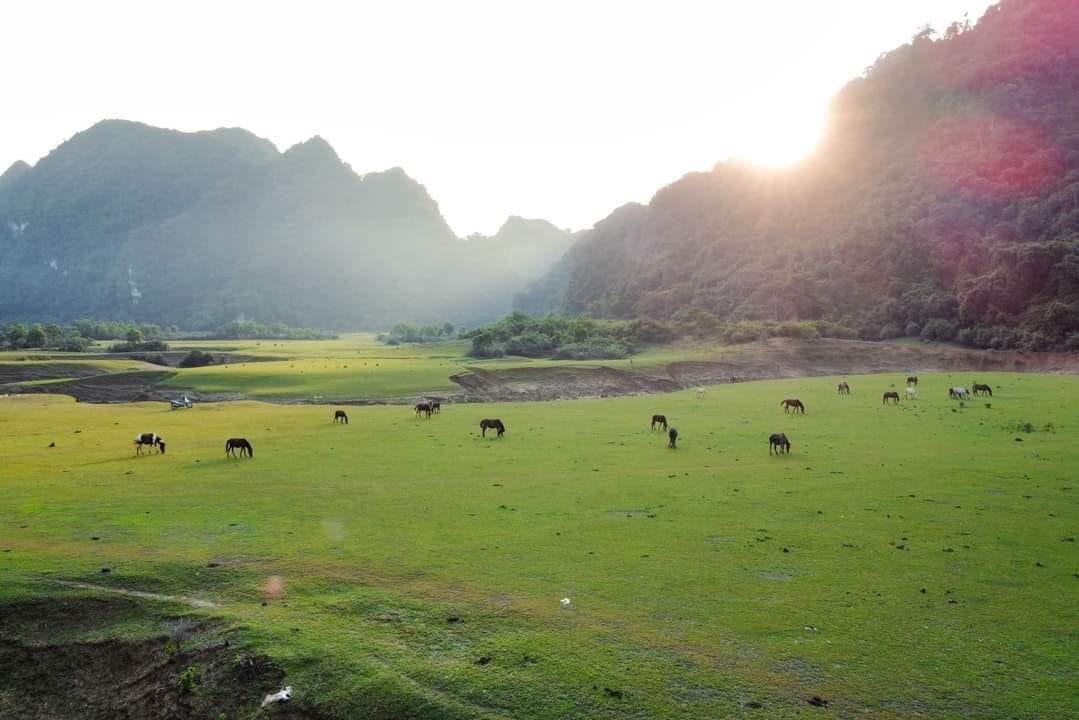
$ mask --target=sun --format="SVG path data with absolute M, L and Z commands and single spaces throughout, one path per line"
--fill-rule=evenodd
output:
M 769 107 L 759 108 L 742 122 L 737 138 L 737 145 L 732 153 L 733 159 L 763 168 L 783 168 L 796 164 L 812 153 L 818 143 L 825 128 L 827 111 L 816 112 L 803 107 L 797 108 L 778 101 Z

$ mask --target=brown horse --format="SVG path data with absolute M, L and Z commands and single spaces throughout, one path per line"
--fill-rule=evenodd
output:
M 333 421 L 335 424 L 341 422 L 347 425 L 349 421 L 347 415 L 344 411 L 339 409 L 335 411 Z
M 791 444 L 787 437 L 784 433 L 775 433 L 769 436 L 769 453 L 772 454 L 774 449 L 776 455 L 780 454 L 780 448 L 788 455 L 790 451 Z
M 883 394 L 882 404 L 887 404 L 889 399 L 894 400 L 894 404 L 898 404 L 900 400 L 898 392 L 892 391 L 888 391 Z
M 909 386 L 918 386 L 918 376 L 908 376 L 906 379 L 906 384 Z
M 226 441 L 225 452 L 227 457 L 236 457 L 236 451 L 239 450 L 239 456 L 243 457 L 245 453 L 249 458 L 253 458 L 253 448 L 250 442 L 244 438 L 230 438 Z
M 806 414 L 806 406 L 798 399 L 786 399 L 779 403 L 783 406 L 785 413 L 792 411 L 796 413 L 800 411 L 802 414 Z
M 430 404 L 433 413 L 440 414 L 440 410 L 441 404 L 437 401 L 431 401 Z
M 993 394 L 990 386 L 986 384 L 974 383 L 972 393 L 976 396 L 980 394 L 986 394 L 991 398 Z
M 845 382 L 840 382 L 837 386 L 837 392 L 840 394 L 844 394 L 849 395 L 851 391 L 848 383 L 844 381 Z
M 676 445 L 678 434 L 677 428 L 671 427 L 668 432 L 669 440 L 667 447 L 671 449 L 676 449 Z
M 657 425 L 661 425 L 663 430 L 667 430 L 668 424 L 666 416 L 657 414 L 652 416 L 651 423 L 651 429 L 655 430 Z
M 481 432 L 484 438 L 487 429 L 492 429 L 497 431 L 497 437 L 502 437 L 505 432 L 505 427 L 503 422 L 499 419 L 483 419 L 480 424 Z
M 415 405 L 415 412 L 417 417 L 424 413 L 429 420 L 433 411 L 432 404 L 429 402 L 422 402 Z

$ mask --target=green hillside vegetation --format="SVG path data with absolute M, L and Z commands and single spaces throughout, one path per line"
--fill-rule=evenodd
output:
M 974 28 L 957 22 L 938 34 L 927 28 L 906 45 L 884 55 L 834 98 L 831 124 L 814 155 L 793 169 L 770 171 L 724 162 L 707 173 L 694 173 L 659 191 L 647 206 L 624 206 L 584 235 L 547 277 L 519 296 L 515 306 L 536 315 L 554 311 L 604 318 L 681 318 L 699 309 L 725 320 L 826 320 L 854 330 L 864 339 L 916 336 L 991 348 L 1074 349 L 1079 347 L 1079 47 L 1079 5 L 1069 0 L 1005 0 L 989 9 Z
M 883 718 L 1069 716 L 1076 705 L 1074 541 L 1079 511 L 1070 474 L 1075 465 L 1076 379 L 1025 375 L 984 375 L 997 392 L 991 401 L 951 403 L 944 390 L 968 377 L 923 374 L 920 400 L 883 408 L 879 393 L 902 381 L 900 376 L 853 377 L 851 397 L 836 396 L 834 378 L 725 385 L 696 393 L 545 403 L 447 406 L 431 420 L 417 419 L 407 406 L 349 407 L 350 425 L 333 426 L 327 407 L 223 402 L 173 412 L 159 404 L 92 405 L 54 397 L 0 397 L 5 502 L 0 505 L 0 632 L 51 643 L 162 635 L 162 629 L 215 617 L 231 625 L 229 659 L 265 653 L 284 668 L 300 707 L 316 707 L 323 718 L 566 718 L 807 717 L 811 713 Z M 140 601 L 141 614 L 22 624 L 3 604 L 32 601 L 38 614 L 57 598 L 110 597 L 106 591 L 65 587 L 60 580 L 209 600 L 215 609 Z M 168 438 L 168 454 L 135 457 L 130 439 L 150 429 Z M 664 412 L 681 431 L 679 450 L 665 450 L 666 436 L 647 427 L 652 413 Z M 222 441 L 241 434 L 254 442 L 254 460 L 226 460 Z M 794 443 L 790 457 L 769 457 L 766 436 L 784 430 Z M 481 417 L 501 417 L 509 430 L 501 441 L 478 437 Z M 806 416 L 784 416 L 777 400 L 794 395 L 808 404 Z M 189 665 L 164 665 L 162 680 L 174 688 Z M 0 689 L 0 715 L 21 701 Z M 814 695 L 829 702 L 827 712 L 806 704 Z
M 544 272 L 575 238 L 544 221 L 511 218 L 495 236 L 464 241 L 454 236 L 426 189 L 398 168 L 359 176 L 318 136 L 280 153 L 272 144 L 238 128 L 186 134 L 114 119 L 100 123 L 65 142 L 32 168 L 19 162 L 0 178 L 0 305 L 7 320 L 64 322 L 85 315 L 182 326 L 189 330 L 211 330 L 240 317 L 261 323 L 336 329 L 376 328 L 404 318 L 476 322 L 494 319 L 509 310 L 512 293 Z

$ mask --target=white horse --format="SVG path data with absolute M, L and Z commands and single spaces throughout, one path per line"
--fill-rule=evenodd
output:
M 970 395 L 969 391 L 964 387 L 953 387 L 949 389 L 949 398 L 954 399 L 965 400 L 969 399 Z
M 917 389 L 912 386 L 908 386 L 905 391 L 906 397 L 910 400 L 917 400 Z
M 706 391 L 704 387 L 696 387 L 696 395 L 697 399 L 702 399 L 705 397 Z
M 155 433 L 143 433 L 135 437 L 134 441 L 137 454 L 141 455 L 144 446 L 149 446 L 151 450 L 156 445 L 162 455 L 165 453 L 166 447 L 165 441 Z

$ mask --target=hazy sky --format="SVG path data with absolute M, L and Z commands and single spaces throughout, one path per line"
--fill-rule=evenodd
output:
M 359 173 L 399 166 L 426 186 L 457 233 L 493 232 L 508 214 L 547 218 L 561 226 L 585 228 L 629 200 L 647 201 L 662 184 L 731 156 L 771 164 L 792 160 L 812 146 L 831 96 L 883 52 L 905 42 L 927 21 L 939 29 L 968 12 L 973 23 L 991 3 L 987 0 L 588 0 L 527 2 L 511 0 L 383 0 L 376 2 L 201 2 L 37 0 L 2 3 L 0 166 L 22 158 L 32 163 L 74 133 L 103 118 L 124 118 L 184 130 L 240 125 L 284 148 L 318 133 Z

